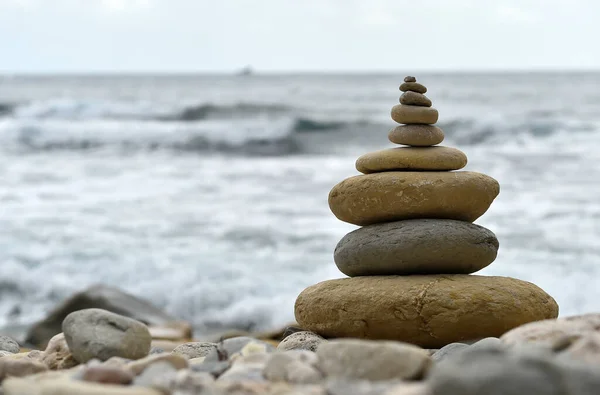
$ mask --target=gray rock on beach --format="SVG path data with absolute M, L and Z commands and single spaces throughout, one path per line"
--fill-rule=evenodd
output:
M 238 357 L 242 357 L 257 353 L 267 353 L 275 351 L 275 347 L 268 343 L 250 337 L 240 336 L 242 337 L 237 337 L 226 339 L 216 345 L 218 346 L 206 355 L 204 362 L 212 362 L 228 360 Z
M 295 350 L 301 350 L 316 351 L 319 345 L 327 341 L 322 337 L 314 332 L 306 331 L 299 331 L 291 334 L 285 338 L 278 344 L 277 349 L 282 351 Z
M 318 358 L 314 352 L 303 350 L 288 351 L 273 353 L 268 360 L 262 374 L 270 381 L 283 381 L 296 384 L 307 384 L 318 383 L 323 379 L 323 375 L 317 368 L 318 362 Z
M 202 357 L 206 357 L 211 351 L 215 351 L 217 347 L 217 343 L 207 342 L 188 342 L 190 343 L 185 343 L 178 346 L 172 351 L 173 354 L 177 354 L 185 356 L 190 359 Z
M 522 343 L 534 344 L 553 348 L 568 339 L 574 340 L 585 335 L 592 333 L 600 334 L 600 313 L 592 313 L 583 315 L 544 320 L 533 322 L 520 326 L 509 331 L 501 336 L 501 341 L 508 345 L 514 345 Z
M 433 353 L 431 357 L 434 362 L 438 362 L 450 356 L 466 349 L 469 347 L 467 344 L 455 342 L 456 343 L 451 343 L 445 346 Z
M 326 376 L 341 377 L 351 379 L 362 379 L 374 381 L 400 379 L 406 380 L 420 378 L 430 366 L 431 360 L 427 351 L 416 346 L 407 343 L 388 341 L 378 341 L 351 339 L 339 339 L 330 341 L 319 346 L 316 353 L 319 358 L 319 368 Z
M 431 395 L 521 395 L 525 394 L 546 395 L 588 395 L 597 393 L 600 383 L 600 371 L 595 367 L 575 362 L 568 362 L 558 359 L 550 350 L 531 346 L 501 349 L 489 342 L 485 346 L 471 347 L 449 356 L 432 367 L 425 382 L 431 387 Z
M 147 301 L 115 288 L 102 285 L 95 285 L 71 296 L 55 308 L 47 317 L 33 325 L 28 331 L 25 342 L 44 349 L 51 338 L 62 331 L 62 323 L 67 316 L 74 311 L 91 308 L 103 309 L 123 316 L 132 318 L 148 325 L 164 325 L 168 323 L 177 321 L 177 319 L 167 314 Z
M 18 343 L 14 340 L 8 336 L 0 335 L 0 351 L 6 351 L 12 353 L 19 353 L 20 351 L 20 347 Z
M 149 354 L 151 343 L 151 336 L 146 325 L 133 319 L 115 314 L 105 310 L 97 309 L 87 309 L 74 312 L 68 315 L 63 322 L 62 327 L 69 349 L 77 361 L 84 363 L 94 358 L 104 361 L 115 356 L 131 359 L 141 359 Z
M 349 233 L 340 240 L 334 251 L 334 260 L 340 271 L 349 276 L 419 274 L 446 274 L 450 273 L 467 274 L 475 272 L 490 264 L 496 259 L 499 243 L 493 232 L 481 226 L 463 221 L 443 219 L 412 219 L 364 226 Z

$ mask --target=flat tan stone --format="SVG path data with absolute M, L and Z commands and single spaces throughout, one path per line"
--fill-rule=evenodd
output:
M 399 89 L 404 92 L 411 91 L 423 94 L 427 92 L 427 88 L 423 85 L 414 81 L 409 81 L 401 84 Z
M 401 95 L 399 100 L 401 104 L 408 105 L 412 105 L 428 107 L 432 107 L 432 101 L 424 95 L 416 92 L 411 91 L 407 91 Z
M 499 183 L 494 179 L 481 173 L 461 171 L 453 172 L 401 172 L 393 171 L 351 177 L 339 183 L 329 192 L 329 207 L 337 218 L 346 222 L 362 226 L 377 223 L 419 218 L 453 219 L 472 222 L 485 213 L 499 192 Z
M 43 353 L 42 362 L 47 365 L 50 370 L 59 370 L 68 369 L 78 365 L 79 364 L 72 355 L 67 345 L 63 332 L 52 337 Z
M 435 108 L 409 105 L 398 104 L 393 107 L 391 111 L 391 116 L 394 121 L 403 124 L 435 124 L 438 120 L 439 113 Z
M 412 125 L 400 125 L 396 127 L 389 132 L 388 139 L 393 143 L 414 146 L 432 146 L 441 143 L 444 139 L 444 133 L 442 129 L 433 125 L 423 125 L 416 124 Z
M 417 275 L 413 276 L 379 276 L 357 277 L 325 281 L 307 288 L 298 296 L 295 305 L 296 321 L 304 328 L 330 338 L 349 337 L 386 340 L 396 340 L 414 344 L 426 348 L 439 348 L 450 343 L 488 337 L 498 337 L 510 330 L 526 323 L 556 317 L 558 313 L 558 306 L 552 297 L 532 283 L 506 277 L 490 277 L 474 275 Z
M 439 147 L 402 147 L 389 149 L 368 153 L 358 158 L 356 162 L 356 169 L 365 174 L 387 171 L 402 170 L 450 171 L 462 169 L 467 163 L 467 156 L 461 151 L 455 148 L 438 146 Z

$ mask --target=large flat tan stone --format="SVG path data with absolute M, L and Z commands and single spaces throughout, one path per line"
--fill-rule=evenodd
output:
M 382 276 L 356 277 L 325 281 L 307 288 L 298 296 L 295 305 L 296 320 L 303 328 L 331 338 L 346 337 L 402 341 L 426 348 L 439 348 L 450 343 L 488 337 L 498 337 L 512 329 L 529 322 L 558 317 L 558 306 L 552 297 L 532 283 L 506 277 L 491 277 L 471 275 L 431 275 L 427 276 Z
M 337 184 L 329 193 L 329 207 L 337 218 L 346 222 L 362 226 L 377 223 L 417 218 L 453 219 L 472 222 L 485 213 L 499 192 L 499 183 L 494 179 L 481 173 L 461 171 L 455 172 L 398 172 L 393 171 L 351 177 Z

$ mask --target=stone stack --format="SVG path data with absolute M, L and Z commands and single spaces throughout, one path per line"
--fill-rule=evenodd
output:
M 295 307 L 296 319 L 302 327 L 328 337 L 350 337 L 398 340 L 430 348 L 437 348 L 453 342 L 499 336 L 511 329 L 529 322 L 558 317 L 558 307 L 554 299 L 532 283 L 506 277 L 490 277 L 471 274 L 489 265 L 495 260 L 499 244 L 493 232 L 472 222 L 486 212 L 499 192 L 499 183 L 485 174 L 460 170 L 467 164 L 467 156 L 456 148 L 437 146 L 445 139 L 443 130 L 434 125 L 438 119 L 438 112 L 426 96 L 427 88 L 412 77 L 406 77 L 400 88 L 403 93 L 398 104 L 391 109 L 392 119 L 400 124 L 389 133 L 389 141 L 406 146 L 369 153 L 357 159 L 356 168 L 363 174 L 346 179 L 332 189 L 329 196 L 329 206 L 338 219 L 362 227 L 346 235 L 337 245 L 334 255 L 336 265 L 348 278 L 326 281 L 307 288 L 298 297 Z

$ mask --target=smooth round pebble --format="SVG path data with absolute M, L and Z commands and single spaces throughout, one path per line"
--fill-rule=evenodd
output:
M 557 359 L 549 352 L 537 348 L 495 349 L 470 347 L 448 357 L 432 366 L 425 382 L 431 390 L 431 395 L 522 395 L 526 394 L 545 395 L 589 395 L 597 393 L 600 386 L 600 376 L 596 367 Z
M 316 353 L 319 359 L 319 369 L 329 377 L 341 377 L 351 379 L 364 379 L 374 381 L 400 379 L 407 380 L 421 377 L 430 365 L 431 361 L 428 352 L 414 345 L 398 342 L 374 341 L 351 339 L 337 339 L 321 345 Z
M 406 76 L 403 81 L 406 82 L 417 82 L 416 77 L 412 76 Z
M 441 143 L 444 139 L 444 133 L 442 129 L 433 125 L 416 125 L 400 125 L 391 130 L 388 135 L 388 138 L 392 143 L 420 147 L 424 147 L 433 146 Z
M 6 351 L 12 353 L 19 353 L 20 351 L 20 347 L 18 343 L 14 340 L 8 336 L 0 335 L 0 351 Z
M 481 226 L 464 221 L 429 219 L 415 219 L 370 225 L 354 230 L 343 237 L 337 245 L 334 252 L 334 260 L 339 270 L 350 277 L 359 276 L 386 275 L 434 274 L 467 274 L 475 272 L 487 266 L 496 259 L 499 243 L 493 232 Z
M 566 317 L 562 317 L 558 319 L 546 320 L 530 323 L 514 329 L 506 333 L 501 337 L 501 341 L 508 345 L 517 345 L 522 343 L 526 343 L 549 347 L 553 347 L 556 342 L 562 342 L 564 338 L 575 339 L 591 333 L 596 333 L 600 334 L 600 313 L 592 313 L 588 314 Z
M 432 101 L 424 95 L 416 92 L 411 91 L 407 91 L 401 95 L 399 100 L 401 104 L 406 105 L 410 105 L 428 107 L 432 107 Z
M 101 309 L 84 309 L 69 314 L 62 323 L 63 332 L 69 349 L 76 360 L 83 363 L 95 358 L 104 361 L 114 356 L 132 359 L 144 358 L 149 353 L 152 339 L 146 325 L 136 320 Z
M 499 193 L 499 183 L 494 179 L 484 174 L 464 171 L 448 172 L 405 172 L 391 171 L 355 176 L 344 180 L 331 189 L 328 200 L 330 209 L 339 220 L 357 225 L 363 226 L 377 223 L 419 218 L 452 219 L 473 222 L 487 211 L 493 201 Z
M 423 85 L 414 81 L 416 82 L 405 82 L 401 84 L 399 89 L 404 92 L 411 91 L 423 94 L 427 92 L 427 88 Z
M 190 342 L 181 345 L 175 348 L 172 352 L 174 354 L 179 354 L 187 357 L 191 359 L 193 358 L 204 357 L 217 348 L 217 344 L 209 342 Z
M 327 341 L 322 337 L 315 333 L 307 331 L 300 331 L 292 334 L 288 336 L 281 341 L 277 347 L 278 350 L 286 351 L 291 350 L 301 350 L 316 351 L 320 344 Z
M 433 361 L 438 362 L 446 358 L 451 355 L 464 350 L 470 346 L 463 343 L 451 343 L 434 352 L 431 357 Z
M 409 276 L 369 276 L 346 278 L 326 281 L 310 286 L 300 293 L 295 304 L 295 318 L 300 325 L 327 338 L 351 337 L 373 339 L 397 340 L 428 348 L 439 348 L 453 342 L 489 337 L 497 337 L 510 330 L 526 323 L 556 317 L 558 313 L 558 306 L 552 297 L 534 284 L 511 278 L 474 275 L 413 275 Z M 318 347 L 318 351 L 331 341 Z
M 413 170 L 426 171 L 449 171 L 462 169 L 467 163 L 467 156 L 461 151 L 455 148 L 438 146 L 436 147 L 401 147 L 382 150 L 368 153 L 361 156 L 357 159 L 355 166 L 357 170 L 364 174 L 368 174 L 387 171 Z
M 210 351 L 205 358 L 205 362 L 213 362 L 225 360 L 240 356 L 244 356 L 256 353 L 268 353 L 274 351 L 275 347 L 270 344 L 250 337 L 241 336 L 223 340 L 222 342 L 218 343 L 216 348 Z
M 435 124 L 438 120 L 439 115 L 437 110 L 432 107 L 428 107 L 409 105 L 399 104 L 392 107 L 391 114 L 392 119 L 397 122 L 403 124 Z

